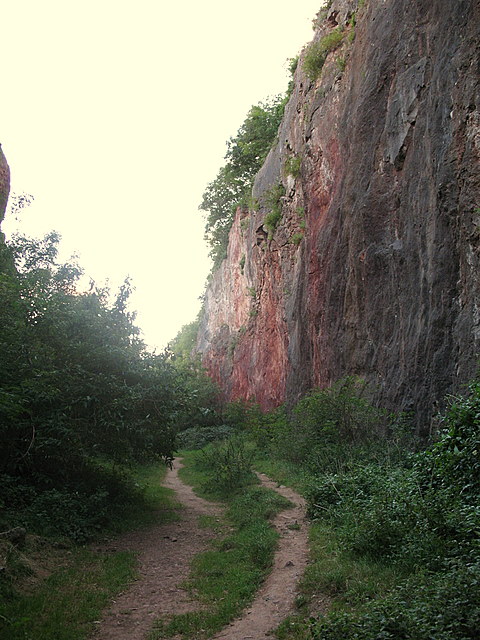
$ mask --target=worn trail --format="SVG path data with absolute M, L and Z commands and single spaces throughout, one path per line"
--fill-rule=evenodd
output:
M 197 604 L 180 585 L 188 576 L 192 558 L 197 554 L 207 549 L 212 535 L 210 530 L 199 526 L 199 515 L 221 515 L 222 506 L 207 501 L 195 495 L 191 487 L 184 484 L 178 476 L 178 469 L 182 466 L 177 460 L 173 469 L 168 471 L 163 485 L 175 491 L 175 497 L 182 506 L 179 521 L 129 533 L 115 540 L 114 551 L 133 551 L 137 553 L 139 562 L 138 579 L 123 593 L 119 595 L 99 623 L 94 640 L 144 640 L 151 629 L 155 620 L 162 616 L 195 610 Z
M 250 640 L 271 639 L 275 637 L 273 631 L 294 609 L 297 583 L 307 565 L 308 551 L 308 530 L 305 519 L 305 501 L 294 490 L 278 485 L 264 474 L 258 474 L 262 485 L 274 490 L 292 502 L 293 507 L 278 514 L 272 523 L 280 534 L 278 548 L 275 555 L 272 570 L 249 608 L 236 620 L 215 636 L 215 640 Z
M 199 498 L 178 476 L 179 471 L 175 468 L 168 473 L 164 485 L 175 491 L 176 498 L 183 506 L 180 521 L 128 534 L 118 539 L 114 545 L 114 550 L 130 550 L 138 552 L 140 566 L 138 579 L 132 586 L 118 597 L 99 623 L 93 640 L 145 640 L 155 620 L 160 617 L 194 610 L 199 606 L 180 585 L 188 576 L 190 563 L 193 557 L 207 548 L 212 535 L 211 531 L 199 526 L 198 518 L 202 515 L 221 515 L 222 507 Z M 273 629 L 293 610 L 297 583 L 307 564 L 308 545 L 304 500 L 291 489 L 280 487 L 263 474 L 258 474 L 262 484 L 273 489 L 291 501 L 294 506 L 278 514 L 273 523 L 281 535 L 272 570 L 250 606 L 243 614 L 215 636 L 215 640 L 274 639 Z

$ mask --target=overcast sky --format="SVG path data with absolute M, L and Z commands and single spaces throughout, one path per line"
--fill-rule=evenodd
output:
M 147 345 L 162 348 L 182 326 L 195 318 L 210 265 L 203 237 L 203 218 L 198 206 L 207 183 L 214 178 L 223 161 L 227 139 L 237 131 L 251 106 L 286 89 L 288 78 L 286 59 L 294 56 L 312 38 L 312 20 L 323 0 L 298 0 L 294 3 L 275 0 L 245 0 L 241 3 L 214 0 L 173 2 L 162 0 L 9 0 L 2 5 L 0 48 L 2 61 L 0 115 L 0 140 L 11 169 L 13 193 L 31 193 L 36 202 L 22 214 L 20 229 L 27 234 L 40 235 L 54 229 L 61 233 L 64 258 L 76 251 L 86 272 L 99 282 L 108 278 L 114 287 L 130 274 L 137 289 L 133 301 Z M 2 226 L 7 235 L 18 225 L 11 217 Z

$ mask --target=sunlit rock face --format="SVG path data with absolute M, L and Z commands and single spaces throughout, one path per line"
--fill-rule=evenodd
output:
M 314 36 L 317 41 L 339 25 L 346 33 L 339 48 L 328 54 L 320 79 L 311 82 L 304 74 L 301 59 L 295 77 L 295 86 L 275 145 L 258 175 L 254 186 L 255 211 L 237 213 L 226 260 L 209 285 L 197 344 L 209 373 L 219 382 L 227 399 L 250 399 L 267 408 L 295 399 L 312 386 L 324 386 L 344 375 L 357 374 L 375 383 L 378 401 L 391 408 L 415 411 L 420 425 L 425 425 L 446 393 L 456 391 L 475 374 L 480 342 L 480 287 L 479 283 L 480 189 L 479 37 L 480 4 L 473 0 L 416 0 L 369 0 L 359 9 L 356 0 L 335 0 Z M 272 235 L 265 226 L 265 194 L 280 182 L 284 188 L 281 221 Z M 299 170 L 292 171 L 287 159 L 298 158 Z M 356 10 L 355 38 L 351 17 Z
M 0 145 L 0 224 L 4 218 L 5 213 L 9 194 L 10 186 L 10 171 L 7 162 Z

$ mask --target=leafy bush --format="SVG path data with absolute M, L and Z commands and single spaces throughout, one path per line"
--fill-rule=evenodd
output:
M 301 242 L 304 236 L 304 234 L 299 232 L 298 233 L 294 233 L 291 238 L 291 242 L 296 246 L 298 246 Z
M 185 430 L 177 434 L 177 447 L 180 449 L 194 450 L 203 448 L 208 444 L 214 442 L 214 441 L 225 440 L 234 435 L 235 429 L 227 425 L 218 425 L 220 426 L 200 427 L 193 427 Z
M 287 96 L 278 95 L 272 99 L 252 107 L 236 136 L 228 141 L 228 148 L 225 157 L 226 163 L 219 171 L 216 178 L 207 185 L 199 208 L 206 213 L 205 237 L 211 248 L 210 255 L 214 262 L 214 269 L 218 267 L 226 255 L 228 236 L 238 206 L 248 206 L 250 200 L 254 177 L 262 165 L 275 139 L 285 107 Z
M 255 477 L 252 471 L 253 451 L 247 449 L 244 439 L 238 436 L 233 437 L 222 443 L 214 442 L 204 449 L 201 457 L 197 459 L 197 464 L 200 469 L 207 472 L 209 476 L 204 488 L 209 492 L 220 495 L 231 492 L 247 485 L 254 481 Z
M 480 563 L 475 561 L 465 565 L 456 563 L 448 564 L 442 573 L 418 575 L 409 580 L 387 597 L 370 603 L 358 612 L 339 612 L 319 619 L 312 624 L 312 639 L 317 640 L 375 640 L 396 640 L 400 638 L 409 640 L 477 640 L 480 626 Z
M 326 60 L 327 55 L 338 47 L 341 43 L 345 34 L 337 27 L 337 28 L 319 40 L 310 44 L 304 56 L 303 63 L 303 71 L 313 83 L 319 77 Z
M 406 455 L 402 464 L 381 462 L 353 466 L 335 474 L 321 474 L 311 481 L 307 494 L 310 516 L 331 525 L 345 557 L 369 558 L 389 564 L 410 577 L 388 595 L 351 612 L 334 613 L 315 622 L 312 628 L 313 637 L 317 640 L 396 638 L 423 640 L 464 640 L 477 638 L 480 621 L 479 594 L 480 560 L 480 508 L 478 504 L 479 487 L 480 385 L 476 382 L 470 385 L 469 397 L 453 399 L 444 418 L 445 427 L 434 444 L 419 452 Z
M 184 419 L 208 415 L 211 425 L 216 391 L 199 370 L 191 365 L 175 366 L 171 351 L 158 355 L 147 352 L 127 306 L 132 288 L 128 278 L 112 298 L 108 289 L 93 286 L 89 293 L 77 293 L 78 282 L 83 270 L 74 263 L 59 264 L 57 260 L 59 236 L 52 232 L 40 240 L 19 236 L 12 240 L 9 247 L 0 244 L 0 307 L 0 438 L 2 453 L 0 460 L 0 521 L 6 529 L 23 520 L 31 532 L 53 533 L 83 541 L 104 525 L 126 501 L 134 480 L 121 478 L 111 470 L 134 463 L 172 457 L 176 426 Z
M 293 407 L 288 416 L 279 414 L 270 417 L 268 429 L 272 453 L 275 457 L 306 466 L 313 472 L 338 470 L 354 457 L 368 458 L 374 450 L 380 455 L 391 420 L 386 412 L 373 406 L 368 399 L 369 389 L 362 380 L 352 377 L 346 377 L 328 388 L 312 390 Z
M 270 237 L 272 236 L 282 217 L 282 204 L 281 200 L 285 193 L 284 185 L 280 183 L 270 188 L 264 195 L 264 201 L 266 206 L 272 210 L 265 216 L 264 224 L 268 231 Z
M 300 175 L 301 170 L 301 166 L 302 160 L 300 156 L 289 156 L 285 162 L 284 168 L 286 175 L 290 175 L 296 178 Z

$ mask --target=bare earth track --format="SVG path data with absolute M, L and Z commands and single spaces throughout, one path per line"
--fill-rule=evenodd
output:
M 198 518 L 202 515 L 221 515 L 222 507 L 196 496 L 191 488 L 183 483 L 178 476 L 179 471 L 175 468 L 169 472 L 163 485 L 174 490 L 176 499 L 182 504 L 179 521 L 129 533 L 117 539 L 108 549 L 134 551 L 138 553 L 139 565 L 138 579 L 123 593 L 118 596 L 98 624 L 93 640 L 144 640 L 156 619 L 163 616 L 195 610 L 199 605 L 179 585 L 188 577 L 191 559 L 197 554 L 207 549 L 212 536 L 212 531 L 199 526 Z M 293 610 L 297 580 L 302 574 L 307 562 L 307 529 L 304 519 L 305 512 L 303 499 L 291 489 L 280 487 L 264 475 L 258 474 L 262 484 L 277 491 L 293 503 L 294 507 L 279 514 L 274 521 L 274 525 L 281 535 L 272 570 L 249 609 L 240 617 L 215 636 L 215 640 L 236 640 L 274 638 L 270 632 Z

